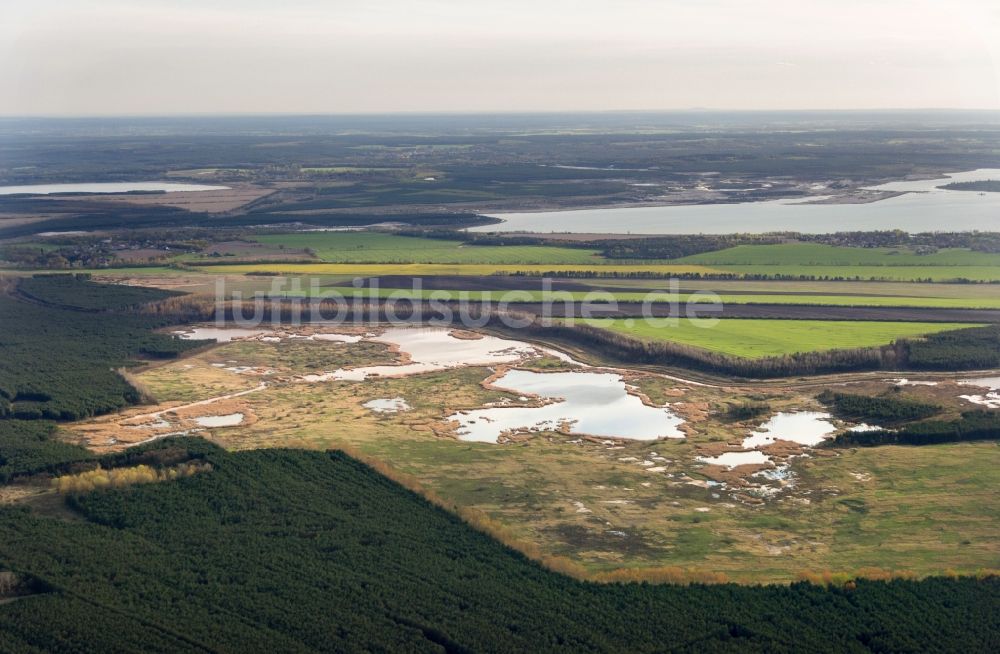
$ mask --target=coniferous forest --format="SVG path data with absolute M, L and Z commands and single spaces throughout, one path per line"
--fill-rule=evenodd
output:
M 169 324 L 169 320 L 122 310 L 127 306 L 169 297 L 172 293 L 119 286 L 103 286 L 84 279 L 63 276 L 30 278 L 21 281 L 13 294 L 0 294 L 0 405 L 0 418 L 74 420 L 122 408 L 139 401 L 139 393 L 114 369 L 130 365 L 136 358 L 157 359 L 170 358 L 204 343 L 184 340 L 150 330 Z
M 35 579 L 36 593 L 0 608 L 0 651 L 88 651 L 595 651 L 620 652 L 989 651 L 1000 633 L 1000 582 L 994 578 L 858 581 L 832 589 L 801 582 L 787 586 L 596 584 L 577 581 L 544 569 L 343 454 L 279 450 L 226 453 L 200 440 L 158 442 L 157 447 L 180 447 L 211 465 L 211 471 L 170 482 L 69 497 L 83 521 L 34 515 L 23 509 L 0 509 L 0 559 L 7 568 Z

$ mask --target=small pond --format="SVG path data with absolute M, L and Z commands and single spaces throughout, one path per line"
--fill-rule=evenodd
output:
M 661 438 L 684 438 L 684 433 L 677 428 L 684 422 L 667 407 L 655 407 L 644 404 L 640 398 L 628 392 L 628 388 L 619 374 L 600 372 L 566 372 L 544 373 L 512 369 L 496 380 L 493 386 L 550 401 L 546 405 L 530 407 L 494 407 L 457 413 L 445 418 L 459 423 L 458 434 L 460 440 L 495 443 L 505 432 L 567 429 L 569 433 L 636 440 L 653 440 Z

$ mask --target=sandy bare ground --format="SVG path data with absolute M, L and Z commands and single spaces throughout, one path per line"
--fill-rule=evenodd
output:
M 854 189 L 847 192 L 841 192 L 826 198 L 811 200 L 802 203 L 804 204 L 867 204 L 904 195 L 906 192 L 896 191 L 885 191 L 866 189 Z
M 264 390 L 268 386 L 263 381 L 255 387 L 184 404 L 170 403 L 155 405 L 153 412 L 146 407 L 137 411 L 133 409 L 100 417 L 88 422 L 76 424 L 71 428 L 82 444 L 95 451 L 102 453 L 120 450 L 154 441 L 169 436 L 203 432 L 207 429 L 199 426 L 196 418 L 240 413 L 244 416 L 239 426 L 250 426 L 257 419 L 249 404 L 237 398 Z
M 194 212 L 222 213 L 234 210 L 258 199 L 272 194 L 276 190 L 250 186 L 237 186 L 231 189 L 212 191 L 180 191 L 157 194 L 107 194 L 74 196 L 74 200 L 123 203 L 148 206 L 171 206 Z

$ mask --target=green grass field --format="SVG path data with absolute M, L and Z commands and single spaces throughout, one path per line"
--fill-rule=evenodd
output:
M 928 284 L 887 282 L 704 281 L 683 280 L 679 286 L 692 291 L 715 291 L 726 304 L 769 304 L 868 307 L 894 307 L 968 309 L 1000 309 L 1000 285 L 972 284 Z M 521 270 L 550 271 L 552 267 L 538 264 L 527 266 L 512 264 L 373 264 L 317 263 L 313 264 L 235 264 L 204 266 L 194 272 L 164 267 L 118 268 L 71 271 L 92 273 L 111 280 L 126 279 L 192 277 L 192 283 L 181 288 L 193 292 L 213 292 L 216 276 L 228 275 L 228 285 L 248 291 L 268 292 L 273 279 L 243 275 L 256 272 L 278 273 L 303 278 L 301 286 L 307 294 L 311 277 L 319 278 L 322 290 L 327 291 L 331 283 L 349 284 L 356 276 L 403 275 L 484 275 Z M 665 280 L 596 279 L 583 280 L 608 293 L 618 302 L 643 302 L 646 292 L 615 289 L 645 287 L 652 291 L 666 292 Z M 456 288 L 443 291 L 455 298 L 463 297 L 476 301 L 489 297 L 497 301 L 504 299 L 504 291 L 466 291 Z M 541 301 L 545 297 L 535 281 L 525 281 L 524 289 L 508 301 Z M 673 272 L 703 272 L 710 269 L 693 266 L 670 266 Z M 20 276 L 47 271 L 11 270 L 2 273 Z M 591 299 L 584 290 L 568 293 L 575 300 Z M 676 301 L 685 302 L 694 299 L 688 291 L 677 295 Z M 378 291 L 383 296 L 399 290 L 386 287 Z M 336 291 L 344 294 L 353 293 L 353 289 L 340 288 Z M 670 297 L 660 295 L 655 301 L 673 301 Z M 624 268 L 614 264 L 605 267 L 618 270 Z M 428 299 L 430 291 L 423 291 L 420 296 Z M 408 296 L 414 296 L 412 289 L 406 289 Z M 567 297 L 562 292 L 555 300 Z M 559 265 L 570 270 L 576 267 Z
M 286 297 L 320 296 L 338 294 L 348 297 L 375 298 L 402 298 L 508 302 L 539 302 L 547 300 L 559 302 L 571 299 L 575 301 L 604 302 L 611 298 L 618 302 L 685 302 L 710 303 L 714 298 L 703 293 L 656 294 L 640 292 L 596 292 L 572 291 L 544 292 L 527 284 L 523 290 L 497 290 L 491 291 L 450 289 L 433 291 L 424 289 L 400 288 L 354 289 L 345 281 L 343 286 L 323 286 L 310 290 L 305 284 L 301 291 L 280 293 Z M 721 303 L 738 305 L 747 304 L 771 304 L 817 306 L 879 307 L 982 309 L 1000 309 L 1000 298 L 943 298 L 812 295 L 741 295 L 719 294 Z
M 288 264 L 276 263 L 212 265 L 200 268 L 205 272 L 232 274 L 260 273 L 309 274 L 400 275 L 483 275 L 521 273 L 536 274 L 588 272 L 626 274 L 654 273 L 668 276 L 692 273 L 706 275 L 731 272 L 752 275 L 756 274 L 809 275 L 834 278 L 880 279 L 906 281 L 925 279 L 944 281 L 961 278 L 983 281 L 1000 279 L 1000 269 L 968 267 L 958 269 L 945 267 L 912 268 L 908 267 L 859 267 L 829 268 L 805 266 L 772 266 L 765 270 L 755 266 L 737 267 L 733 266 L 715 267 L 693 264 L 603 264 L 455 263 L 387 263 L 342 263 Z
M 887 297 L 816 295 L 733 295 L 723 294 L 719 296 L 724 303 L 733 304 L 774 304 L 865 307 L 908 307 L 931 308 L 972 308 L 979 309 L 1000 308 L 1000 298 L 948 298 L 926 297 Z
M 622 274 L 652 272 L 667 275 L 690 273 L 709 274 L 721 272 L 708 266 L 677 264 L 645 265 L 596 264 L 519 264 L 481 263 L 471 264 L 449 263 L 256 263 L 252 264 L 229 264 L 200 266 L 199 270 L 206 273 L 237 274 L 254 273 L 300 275 L 346 275 L 369 276 L 394 275 L 428 276 L 433 275 L 470 275 L 477 276 L 499 274 L 524 273 L 536 275 L 596 271 Z
M 946 248 L 930 254 L 918 254 L 909 249 L 843 247 L 812 243 L 787 243 L 770 245 L 744 245 L 717 251 L 699 254 L 677 259 L 677 263 L 705 265 L 744 275 L 768 275 L 807 276 L 850 279 L 903 281 L 922 280 L 944 281 L 962 279 L 977 281 L 1000 281 L 1000 254 L 973 251 L 955 248 Z
M 989 282 L 1000 281 L 1000 265 L 988 266 L 950 266 L 938 265 L 914 266 L 844 265 L 846 266 L 777 264 L 775 265 L 724 265 L 712 266 L 718 270 L 745 276 L 764 275 L 776 275 L 792 277 L 810 277 L 830 279 L 900 281 L 923 281 L 946 282 L 960 280 L 967 280 L 979 282 Z
M 662 287 L 665 281 L 640 278 L 651 273 L 661 276 L 695 274 L 714 277 L 729 274 L 745 279 L 701 281 L 683 280 L 688 288 L 713 288 L 731 303 L 780 303 L 870 307 L 875 306 L 959 308 L 996 308 L 1000 299 L 1000 285 L 942 284 L 951 281 L 1000 282 L 1000 255 L 952 248 L 925 255 L 902 249 L 841 247 L 810 243 L 740 246 L 665 262 L 612 260 L 602 258 L 596 250 L 551 246 L 474 246 L 455 240 L 426 239 L 379 232 L 299 232 L 256 236 L 254 240 L 273 247 L 284 246 L 290 251 L 312 250 L 320 261 L 300 264 L 267 262 L 248 264 L 201 265 L 200 271 L 209 274 L 266 274 L 371 276 L 384 275 L 485 275 L 518 273 L 559 275 L 587 273 L 614 274 L 620 277 L 589 280 L 596 286 Z M 163 275 L 165 268 L 111 268 L 118 274 Z M 176 262 L 198 266 L 197 255 L 180 255 Z M 624 291 L 617 300 L 642 300 L 642 295 Z M 743 289 L 764 293 L 756 297 L 738 298 Z M 794 298 L 780 295 L 786 290 L 802 295 Z M 779 275 L 786 280 L 760 280 Z M 928 298 L 912 301 L 911 297 Z
M 255 241 L 274 246 L 283 245 L 290 248 L 311 248 L 322 261 L 334 263 L 389 263 L 500 264 L 573 264 L 582 263 L 599 264 L 603 261 L 595 251 L 589 250 L 543 246 L 469 246 L 457 241 L 437 240 L 369 232 L 311 232 L 256 236 Z
M 722 319 L 710 327 L 700 326 L 689 319 L 679 319 L 676 325 L 656 326 L 640 320 L 596 319 L 587 321 L 589 324 L 643 339 L 671 341 L 747 358 L 757 358 L 802 352 L 881 345 L 902 337 L 915 336 L 972 326 L 968 324 L 944 323 L 839 321 L 743 319 Z
M 827 277 L 900 280 L 945 280 L 963 278 L 982 281 L 1000 279 L 1000 255 L 957 249 L 944 249 L 932 254 L 918 255 L 911 251 L 880 248 L 839 247 L 809 243 L 742 246 L 686 257 L 670 263 L 715 267 L 727 272 L 752 274 L 809 275 Z M 596 251 L 548 246 L 473 246 L 454 241 L 427 239 L 372 232 L 311 232 L 258 236 L 255 240 L 269 245 L 312 249 L 322 261 L 332 263 L 521 264 L 565 264 L 624 265 L 637 271 L 662 269 L 663 263 L 642 261 L 630 262 L 603 260 Z
M 921 256 L 906 249 L 839 247 L 809 243 L 741 246 L 665 262 L 613 260 L 602 258 L 596 250 L 551 246 L 468 246 L 459 241 L 418 238 L 378 232 L 299 232 L 258 236 L 254 240 L 270 246 L 284 246 L 291 251 L 312 250 L 320 262 L 299 264 L 272 263 L 204 265 L 204 273 L 242 274 L 251 273 L 366 275 L 418 275 L 567 274 L 592 273 L 624 276 L 697 274 L 708 276 L 731 274 L 759 284 L 758 276 L 829 280 L 863 281 L 867 283 L 896 282 L 1000 281 L 1000 255 L 952 248 Z M 794 303 L 883 306 L 989 307 L 993 304 L 954 304 L 948 301 L 910 304 L 904 299 L 869 300 L 813 299 Z M 966 289 L 959 295 L 966 298 L 999 297 L 992 287 L 981 287 L 981 291 Z M 884 288 L 871 294 L 905 299 L 911 289 L 902 287 L 898 293 Z M 608 285 L 657 283 L 648 279 L 607 279 Z M 937 289 L 932 287 L 913 294 L 937 298 Z M 191 254 L 176 258 L 180 262 L 198 265 Z M 137 274 L 160 272 L 153 269 L 137 269 Z M 942 289 L 942 299 L 954 297 Z M 720 285 L 735 282 L 722 280 Z M 821 282 L 800 281 L 805 284 Z
M 992 298 L 1000 299 L 1000 284 L 987 284 L 895 282 L 851 281 L 748 280 L 683 280 L 680 287 L 691 290 L 709 290 L 722 294 L 795 294 L 828 296 L 832 295 L 865 297 L 872 296 L 926 298 L 964 298 L 969 299 Z M 665 287 L 663 280 L 625 279 L 596 279 L 592 280 L 577 280 L 584 283 L 609 290 L 653 289 Z
M 918 254 L 911 250 L 899 248 L 870 248 L 834 246 L 816 243 L 787 243 L 767 245 L 743 245 L 717 251 L 688 256 L 676 261 L 709 265 L 768 266 L 800 265 L 811 266 L 901 266 L 922 267 L 927 266 L 996 267 L 1000 272 L 1000 254 L 974 251 L 957 248 L 945 248 L 929 254 Z

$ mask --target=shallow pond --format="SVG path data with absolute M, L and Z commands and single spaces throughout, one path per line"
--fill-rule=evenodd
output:
M 647 406 L 636 396 L 628 393 L 628 389 L 620 375 L 600 372 L 565 372 L 543 373 L 521 370 L 510 370 L 494 382 L 495 387 L 552 401 L 539 407 L 495 407 L 457 413 L 445 418 L 460 424 L 457 433 L 461 440 L 494 443 L 507 431 L 554 430 L 567 426 L 569 433 L 637 440 L 653 440 L 661 438 L 684 438 L 684 433 L 677 428 L 684 421 L 666 407 Z
M 199 425 L 205 427 L 222 427 L 235 426 L 241 424 L 244 418 L 244 413 L 233 413 L 233 414 L 210 416 L 195 417 L 194 421 Z
M 393 413 L 410 410 L 411 408 L 404 398 L 399 397 L 393 398 L 383 398 L 373 399 L 364 403 L 363 406 L 377 413 Z
M 881 431 L 883 428 L 876 425 L 870 425 L 866 423 L 861 423 L 847 429 L 848 432 L 859 433 L 877 431 Z
M 764 464 L 771 463 L 770 457 L 760 451 L 752 450 L 754 451 L 736 452 L 728 452 L 712 457 L 696 457 L 700 461 L 708 464 L 724 466 L 730 468 L 742 465 L 755 464 Z
M 231 328 L 197 327 L 195 328 L 172 332 L 180 338 L 186 340 L 214 340 L 220 343 L 229 342 L 236 338 L 243 338 L 257 336 L 263 334 L 269 333 L 269 330 L 261 329 Z
M 987 378 L 982 378 L 962 380 L 960 383 L 964 385 L 977 386 L 990 389 L 991 390 L 1000 390 L 1000 377 L 985 377 Z
M 398 365 L 380 365 L 338 370 L 331 373 L 303 376 L 304 381 L 346 380 L 351 381 L 360 381 L 373 376 L 405 376 L 465 366 L 490 365 L 518 362 L 530 356 L 542 354 L 543 350 L 527 343 L 485 335 L 480 338 L 457 338 L 446 328 L 392 327 L 366 340 L 390 344 L 409 356 L 409 362 Z
M 744 439 L 742 444 L 744 448 L 751 449 L 767 445 L 779 440 L 791 441 L 806 446 L 816 446 L 838 429 L 829 420 L 830 414 L 823 412 L 795 412 L 787 413 L 783 412 L 777 414 Z
M 255 329 L 232 327 L 197 327 L 188 329 L 175 331 L 173 333 L 183 340 L 214 340 L 219 343 L 228 342 L 238 338 L 251 338 L 258 337 L 261 342 L 278 343 L 285 339 L 289 339 L 351 343 L 356 343 L 364 338 L 360 335 L 333 333 L 319 333 L 310 335 L 290 334 L 280 330 L 268 329 Z
M 972 403 L 992 409 L 1000 409 L 1000 381 L 1000 377 L 983 378 L 963 380 L 959 383 L 963 385 L 985 388 L 989 389 L 989 393 L 981 394 L 960 395 L 959 397 Z
M 314 334 L 308 338 L 315 341 L 323 341 L 347 343 L 356 343 L 362 340 L 363 336 L 359 335 L 354 335 L 331 333 L 324 333 L 320 334 Z

